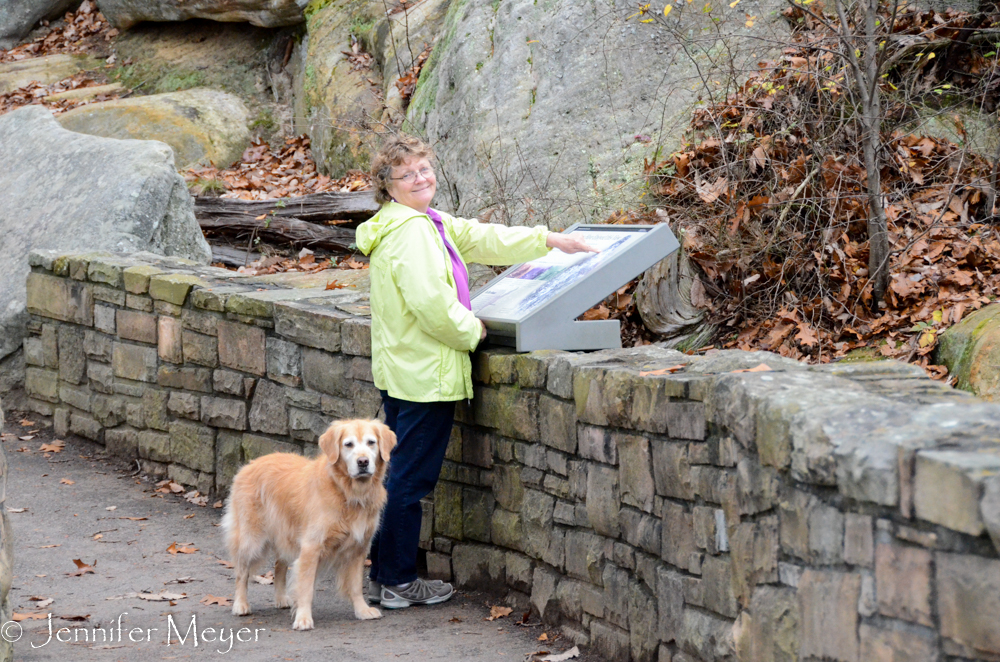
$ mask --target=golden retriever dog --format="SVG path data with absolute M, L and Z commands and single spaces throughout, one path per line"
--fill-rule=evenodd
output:
M 363 591 L 363 567 L 388 496 L 383 484 L 396 436 L 387 426 L 376 420 L 335 421 L 319 439 L 320 454 L 313 460 L 291 453 L 275 453 L 258 458 L 242 468 L 235 477 L 222 523 L 236 574 L 236 588 L 232 611 L 236 616 L 252 613 L 246 594 L 251 573 L 273 554 L 276 558 L 274 569 L 275 603 L 280 609 L 293 606 L 286 592 L 286 574 L 290 564 L 295 563 L 294 610 L 293 630 L 313 629 L 312 604 L 317 571 L 329 568 L 335 572 L 338 589 L 351 600 L 357 619 L 381 618 L 381 611 L 367 605 Z

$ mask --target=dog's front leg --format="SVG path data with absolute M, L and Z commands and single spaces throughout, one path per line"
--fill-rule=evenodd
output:
M 296 593 L 296 609 L 293 630 L 306 630 L 313 629 L 314 625 L 311 610 L 314 588 L 319 556 L 319 547 L 311 544 L 302 546 L 297 562 Z
M 288 608 L 293 605 L 287 594 L 287 588 L 286 581 L 288 565 L 285 561 L 279 558 L 275 563 L 274 570 L 275 604 L 279 608 Z
M 250 565 L 237 558 L 236 567 L 236 582 L 235 595 L 232 608 L 233 614 L 239 616 L 247 615 L 251 613 L 251 609 L 247 598 L 249 575 L 250 577 Z
M 352 602 L 356 618 L 360 620 L 381 619 L 382 615 L 379 609 L 368 605 L 363 592 L 363 571 L 365 556 L 359 555 L 348 563 L 344 569 L 344 574 L 341 580 L 343 591 Z

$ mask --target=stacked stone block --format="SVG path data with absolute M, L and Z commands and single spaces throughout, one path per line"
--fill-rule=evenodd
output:
M 5 503 L 8 466 L 4 450 L 0 446 L 0 623 L 6 623 L 10 621 L 13 615 L 10 594 L 13 577 L 13 554 L 15 541 Z M 13 642 L 10 638 L 0 637 L 0 662 L 11 662 L 13 658 Z M 4 431 L 4 415 L 2 402 L 0 402 L 0 432 Z
M 535 611 L 544 621 L 611 660 L 694 662 L 833 660 L 838 662 L 1000 660 L 1000 568 L 996 545 L 1000 543 L 1000 409 L 927 379 L 920 369 L 892 362 L 807 366 L 767 353 L 717 352 L 700 357 L 652 346 L 595 353 L 480 351 L 474 356 L 475 399 L 460 404 L 441 479 L 423 511 L 421 543 L 431 575 L 500 594 L 511 606 Z M 203 489 L 224 490 L 242 462 L 278 450 L 315 454 L 317 435 L 335 418 L 376 415 L 380 399 L 371 382 L 369 320 L 356 315 L 351 292 L 295 289 L 152 256 L 34 254 L 28 285 L 32 335 L 24 342 L 32 406 L 60 428 L 103 442 L 111 452 L 137 458 L 145 469 Z M 763 363 L 771 370 L 747 372 Z
M 376 414 L 379 396 L 371 381 L 368 321 L 336 308 L 359 297 L 359 293 L 279 287 L 225 271 L 153 255 L 67 254 L 35 253 L 27 285 L 32 329 L 24 344 L 29 353 L 26 386 L 34 411 L 53 416 L 57 434 L 75 433 L 103 444 L 114 454 L 137 459 L 146 472 L 171 478 L 204 492 L 224 491 L 241 464 L 274 450 L 315 454 L 317 437 L 333 419 Z

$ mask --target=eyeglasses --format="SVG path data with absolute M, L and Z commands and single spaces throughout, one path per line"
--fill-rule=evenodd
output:
M 396 181 L 403 181 L 404 183 L 411 184 L 415 181 L 418 175 L 424 179 L 428 179 L 434 175 L 434 170 L 430 167 L 425 167 L 417 171 L 410 171 L 399 177 L 390 177 L 389 179 Z

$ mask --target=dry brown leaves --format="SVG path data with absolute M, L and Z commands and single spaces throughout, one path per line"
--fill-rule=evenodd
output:
M 9 50 L 0 49 L 0 62 L 17 61 L 47 55 L 62 53 L 78 54 L 103 50 L 102 46 L 118 35 L 118 30 L 112 27 L 103 14 L 98 11 L 93 0 L 85 0 L 75 13 L 67 13 L 62 23 L 28 43 L 17 46 Z
M 403 100 L 404 106 L 406 105 L 415 90 L 422 68 L 429 57 L 432 48 L 430 44 L 426 44 L 422 52 L 418 55 L 416 60 L 410 68 L 397 80 L 395 84 Z
M 82 72 L 71 77 L 49 85 L 42 85 L 33 82 L 28 85 L 0 95 L 0 115 L 26 105 L 42 105 L 56 115 L 81 106 L 115 99 L 130 95 L 130 91 L 126 89 L 108 90 L 87 98 L 52 99 L 51 96 L 69 91 L 102 86 L 108 83 L 103 76 L 89 72 Z
M 80 559 L 73 559 L 73 563 L 76 565 L 77 569 L 76 571 L 65 573 L 68 575 L 78 577 L 87 574 L 96 574 L 95 568 L 96 564 L 96 560 L 90 564 L 85 563 Z
M 309 138 L 305 135 L 286 139 L 281 147 L 273 148 L 268 143 L 258 139 L 245 150 L 239 163 L 223 169 L 211 167 L 189 169 L 184 175 L 193 195 L 202 195 L 212 191 L 225 190 L 220 197 L 250 200 L 262 200 L 282 198 L 322 192 L 346 192 L 371 189 L 369 174 L 358 171 L 351 171 L 343 178 L 335 180 L 318 172 L 311 151 Z
M 704 306 L 721 329 L 717 339 L 723 347 L 770 350 L 795 359 L 826 362 L 856 350 L 918 363 L 936 377 L 946 376 L 946 370 L 929 362 L 939 333 L 996 296 L 1000 287 L 1000 237 L 992 226 L 975 221 L 990 216 L 984 205 L 990 165 L 947 140 L 898 132 L 882 137 L 887 146 L 881 172 L 892 251 L 890 292 L 880 307 L 874 308 L 868 274 L 866 175 L 858 141 L 841 123 L 834 132 L 822 108 L 834 108 L 843 93 L 837 74 L 822 73 L 837 63 L 829 52 L 806 44 L 784 49 L 780 61 L 768 63 L 725 101 L 699 109 L 693 117 L 687 146 L 663 162 L 647 165 L 651 188 L 683 234 L 685 250 L 703 272 Z M 907 110 L 886 94 L 889 115 Z M 639 332 L 631 340 L 635 345 L 649 335 Z

